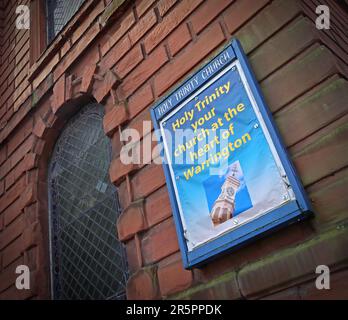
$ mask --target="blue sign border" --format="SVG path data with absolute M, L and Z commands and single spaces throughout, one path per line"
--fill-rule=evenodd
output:
M 281 227 L 303 219 L 311 214 L 312 210 L 310 203 L 305 193 L 304 189 L 284 146 L 277 128 L 273 120 L 271 113 L 267 107 L 260 89 L 245 54 L 239 41 L 234 39 L 219 53 L 212 59 L 192 75 L 188 77 L 183 81 L 167 95 L 151 108 L 151 117 L 156 131 L 160 129 L 160 120 L 162 119 L 172 111 L 184 100 L 195 92 L 212 78 L 232 63 L 238 60 L 241 66 L 256 102 L 288 178 L 294 192 L 296 200 L 293 200 L 282 206 L 218 237 L 188 252 L 177 201 L 172 181 L 168 164 L 164 163 L 163 167 L 175 224 L 184 267 L 187 269 L 201 265 L 208 262 L 213 258 L 219 255 L 236 249 L 249 242 Z M 216 70 L 206 77 L 202 77 L 203 73 L 210 66 L 214 66 L 212 70 Z M 187 94 L 181 94 L 178 98 L 178 91 L 186 86 L 192 89 L 187 91 Z M 159 137 L 159 141 L 163 143 L 162 137 Z

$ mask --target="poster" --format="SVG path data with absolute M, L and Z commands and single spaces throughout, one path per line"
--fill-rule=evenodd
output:
M 309 208 L 307 200 L 274 128 L 246 63 L 239 44 L 235 42 L 233 46 L 226 49 L 153 108 L 152 115 L 156 127 L 160 130 L 164 147 L 165 172 L 185 266 L 190 266 L 247 240 L 278 225 L 298 217 Z
M 166 143 L 167 158 L 172 157 L 170 168 L 180 205 L 182 219 L 185 225 L 186 237 L 189 251 L 220 235 L 278 207 L 291 199 L 291 195 L 282 177 L 282 166 L 272 153 L 271 147 L 253 106 L 252 99 L 248 94 L 247 87 L 241 76 L 241 72 L 236 62 L 226 70 L 219 74 L 186 101 L 171 114 L 163 120 L 162 125 L 166 130 L 167 137 L 166 142 L 175 136 L 175 131 L 179 129 L 188 132 L 186 140 L 174 139 L 170 146 Z

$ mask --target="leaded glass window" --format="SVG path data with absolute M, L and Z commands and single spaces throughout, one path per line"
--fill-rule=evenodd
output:
M 63 28 L 67 23 L 73 16 L 81 6 L 85 0 L 46 0 L 47 29 L 47 33 L 48 43 L 50 43 L 54 38 Z
M 58 299 L 125 299 L 125 288 L 127 276 L 127 268 L 124 249 L 122 244 L 116 237 L 116 223 L 120 210 L 116 189 L 109 179 L 109 167 L 111 159 L 111 149 L 110 140 L 105 136 L 102 125 L 103 113 L 103 107 L 97 104 L 90 104 L 84 108 L 70 121 L 62 132 L 57 142 L 51 159 L 49 171 L 49 188 L 51 259 L 52 288 L 53 298 Z

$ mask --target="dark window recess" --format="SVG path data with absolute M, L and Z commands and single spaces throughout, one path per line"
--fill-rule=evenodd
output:
M 85 0 L 46 0 L 47 20 L 47 39 L 49 44 L 55 37 L 63 28 L 72 17 L 78 10 Z
M 109 139 L 105 136 L 102 125 L 103 113 L 103 107 L 97 104 L 91 104 L 82 109 L 66 126 L 57 142 L 51 159 L 49 171 L 49 192 L 50 222 L 52 293 L 54 299 L 125 299 L 125 289 L 127 277 L 127 266 L 123 244 L 116 237 L 116 223 L 120 210 L 115 186 L 109 181 L 109 167 L 111 159 L 111 145 Z

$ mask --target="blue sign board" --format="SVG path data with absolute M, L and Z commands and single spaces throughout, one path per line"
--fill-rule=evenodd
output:
M 202 264 L 217 255 L 232 249 L 281 226 L 303 218 L 310 212 L 310 206 L 300 182 L 280 140 L 279 135 L 263 99 L 246 58 L 238 41 L 234 40 L 213 59 L 181 84 L 151 109 L 151 113 L 155 128 L 159 132 L 163 150 L 164 169 L 184 264 L 188 268 Z

